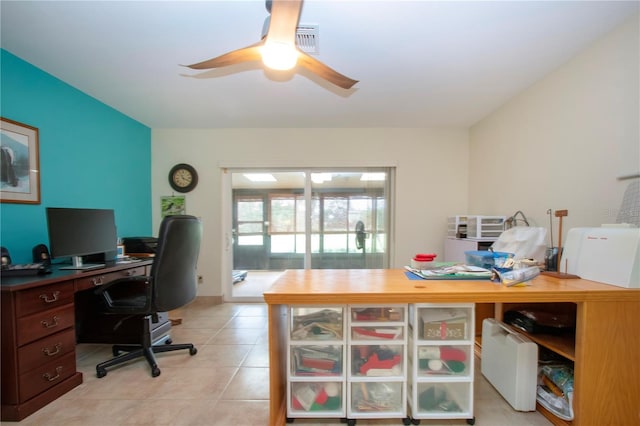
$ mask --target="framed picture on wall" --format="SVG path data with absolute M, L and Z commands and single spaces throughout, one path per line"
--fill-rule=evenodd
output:
M 186 214 L 186 207 L 185 196 L 161 196 L 161 216 L 163 217 L 173 215 L 182 215 Z
M 39 152 L 38 129 L 34 127 L 4 118 L 0 117 L 0 155 L 0 202 L 11 203 L 40 204 L 40 185 Z

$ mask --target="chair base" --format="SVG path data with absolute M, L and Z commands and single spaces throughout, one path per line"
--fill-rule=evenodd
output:
M 107 375 L 107 368 L 122 364 L 129 361 L 137 358 L 144 357 L 151 368 L 152 377 L 158 377 L 161 373 L 155 358 L 155 353 L 159 353 L 180 350 L 188 350 L 191 356 L 195 355 L 197 351 L 193 344 L 164 344 L 146 347 L 141 345 L 113 345 L 112 350 L 115 358 L 99 363 L 96 367 L 96 374 L 99 379 Z M 127 352 L 122 354 L 119 352 Z

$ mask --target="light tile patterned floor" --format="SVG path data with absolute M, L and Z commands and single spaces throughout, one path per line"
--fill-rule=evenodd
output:
M 266 304 L 226 304 L 211 306 L 197 300 L 186 308 L 171 314 L 171 318 L 182 317 L 182 324 L 174 327 L 171 333 L 174 342 L 192 342 L 198 347 L 198 353 L 192 357 L 185 351 L 161 354 L 157 357 L 162 374 L 152 379 L 146 362 L 141 360 L 110 370 L 105 378 L 98 379 L 95 375 L 95 365 L 111 356 L 111 350 L 109 345 L 78 344 L 78 368 L 85 375 L 83 384 L 22 421 L 20 425 L 72 426 L 163 425 L 243 425 L 268 426 L 268 345 Z M 549 426 L 549 422 L 538 413 L 520 413 L 513 410 L 478 372 L 475 384 L 475 408 L 476 426 Z M 293 425 L 341 425 L 340 419 L 296 419 Z M 401 425 L 401 420 L 370 420 L 358 419 L 356 425 Z M 422 425 L 466 425 L 466 420 L 422 421 Z

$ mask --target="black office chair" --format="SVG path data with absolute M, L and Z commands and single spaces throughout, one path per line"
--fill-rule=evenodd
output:
M 188 349 L 191 356 L 198 352 L 193 344 L 171 344 L 170 340 L 165 344 L 153 344 L 150 323 L 158 323 L 158 314 L 179 308 L 189 303 L 195 298 L 197 287 L 196 268 L 202 235 L 202 225 L 198 218 L 185 215 L 165 216 L 160 227 L 156 252 L 149 276 L 134 276 L 113 281 L 98 288 L 94 293 L 100 296 L 103 307 L 102 313 L 107 314 L 125 315 L 125 321 L 142 321 L 142 333 L 139 345 L 113 345 L 114 358 L 96 365 L 97 378 L 101 378 L 107 375 L 107 368 L 144 356 L 151 367 L 152 376 L 157 377 L 161 372 L 157 364 L 154 353 Z

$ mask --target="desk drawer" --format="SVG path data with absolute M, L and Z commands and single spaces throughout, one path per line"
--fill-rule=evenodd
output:
M 50 285 L 18 292 L 16 298 L 16 312 L 18 317 L 22 317 L 28 315 L 72 303 L 74 299 L 74 286 L 73 281 L 69 281 L 61 283 Z
M 79 291 L 97 287 L 115 280 L 135 276 L 142 276 L 146 274 L 145 265 L 131 268 L 109 273 L 95 275 L 88 277 L 77 279 L 75 280 L 76 290 Z
M 25 401 L 52 387 L 75 374 L 75 350 L 58 359 L 45 364 L 27 373 L 20 376 L 20 390 L 19 392 L 21 401 Z
M 74 323 L 74 305 L 70 304 L 63 307 L 42 312 L 18 319 L 17 328 L 17 334 L 18 346 L 21 346 L 70 327 L 73 329 Z
M 74 351 L 75 347 L 75 333 L 73 328 L 69 328 L 63 331 L 36 341 L 20 348 L 18 356 L 19 364 L 19 374 L 23 374 L 43 364 L 57 360 L 67 354 Z

